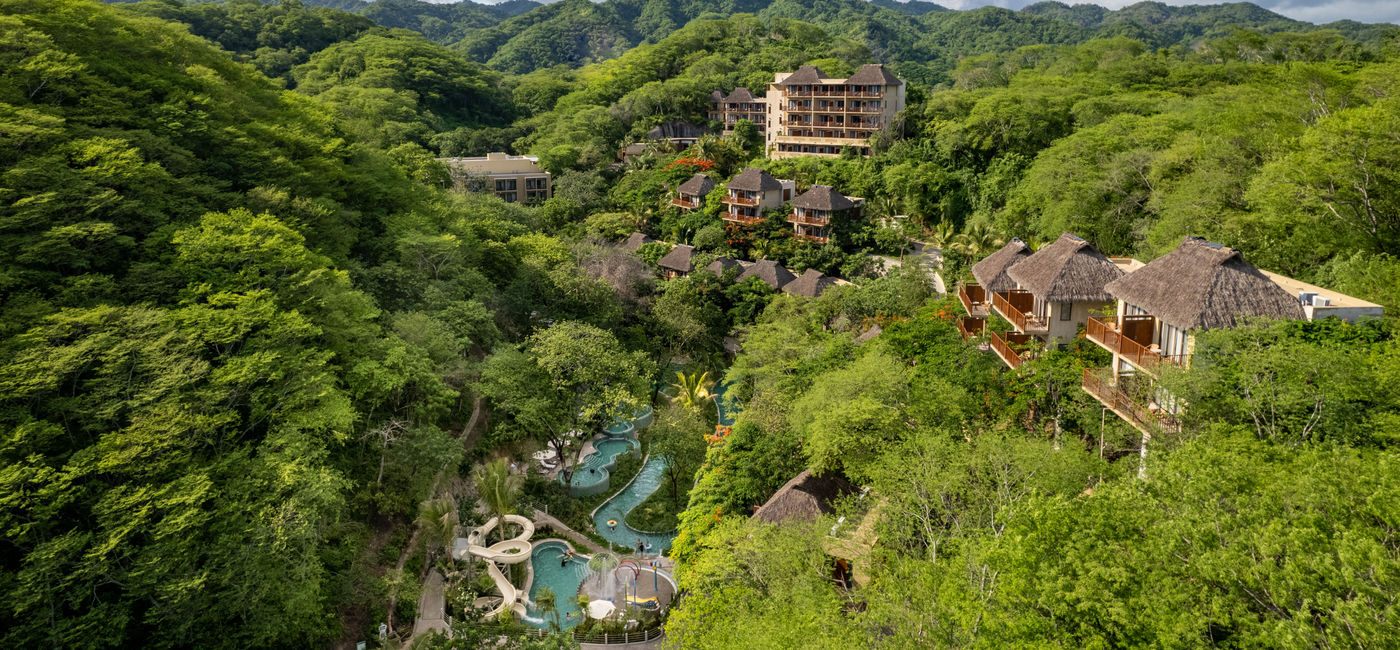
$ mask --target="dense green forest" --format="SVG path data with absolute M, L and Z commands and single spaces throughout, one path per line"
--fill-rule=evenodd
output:
M 0 0 L 0 482 L 2 639 L 12 647 L 352 647 L 387 625 L 394 642 L 408 638 L 427 574 L 446 574 L 455 641 L 419 634 L 416 647 L 571 647 L 570 635 L 527 635 L 515 620 L 477 621 L 467 612 L 491 584 L 448 556 L 455 528 L 482 524 L 486 513 L 541 507 L 588 535 L 597 501 L 571 497 L 557 480 L 500 478 L 519 503 L 489 497 L 490 459 L 579 451 L 570 431 L 596 429 L 646 403 L 658 412 L 640 444 L 671 462 L 643 515 L 650 526 L 678 525 L 670 555 L 682 594 L 664 622 L 670 647 L 1148 646 L 1393 647 L 1400 615 L 1400 498 L 1395 481 L 1400 421 L 1400 27 L 1346 22 L 1314 27 L 1247 5 L 1097 7 L 1044 2 L 1019 10 L 950 11 L 925 2 L 513 2 L 497 5 L 345 0 L 99 3 L 95 0 Z M 972 263 L 1014 235 L 1038 247 L 1066 230 L 1082 235 L 1106 254 L 1156 258 L 1190 234 L 1238 247 L 1253 264 L 1383 304 L 1387 318 L 1358 324 L 1265 322 L 1200 335 L 1193 369 L 1162 377 L 1191 406 L 1179 435 L 1147 441 L 1078 388 L 1082 370 L 1109 364 L 1103 350 L 1083 340 L 1010 371 L 958 335 L 955 306 L 917 264 L 885 270 L 917 241 L 942 250 L 941 277 L 951 287 Z M 768 161 L 752 124 L 681 149 L 656 142 L 626 162 L 617 151 L 670 119 L 705 124 L 710 91 L 762 87 L 778 73 L 811 63 L 836 76 L 881 61 L 909 81 L 908 108 L 871 142 L 874 156 Z M 868 199 L 868 217 L 821 246 L 799 242 L 776 211 L 754 228 L 727 231 L 718 216 L 724 180 L 749 166 Z M 876 522 L 865 587 L 834 583 L 824 549 L 836 521 L 775 527 L 749 518 L 786 481 L 806 470 L 844 476 L 870 492 L 837 504 L 839 516 Z M 554 176 L 553 198 L 529 206 L 456 190 L 438 157 L 502 151 L 535 155 Z M 809 300 L 727 272 L 661 279 L 656 263 L 675 243 L 695 246 L 697 269 L 720 257 L 773 260 L 851 280 Z M 675 186 L 701 170 L 722 184 L 699 211 L 668 207 Z M 740 414 L 732 429 L 715 430 L 716 382 Z M 662 240 L 630 252 L 616 245 L 637 230 Z

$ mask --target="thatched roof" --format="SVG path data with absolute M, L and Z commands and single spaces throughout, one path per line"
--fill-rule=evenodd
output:
M 725 95 L 721 90 L 715 89 L 717 90 L 713 90 L 710 96 L 710 101 L 716 103 L 723 102 Z
M 754 519 L 776 524 L 792 520 L 815 522 L 820 516 L 834 512 L 834 502 L 841 497 L 857 493 L 858 489 L 843 477 L 839 475 L 816 476 L 809 470 L 805 470 L 781 487 L 753 515 Z
M 823 79 L 827 76 L 815 66 L 809 65 L 805 65 L 799 67 L 796 71 L 784 79 L 779 85 L 794 85 L 817 84 Z
M 1142 308 L 1162 321 L 1182 329 L 1201 329 L 1234 327 L 1241 317 L 1261 317 L 1303 319 L 1305 314 L 1298 300 L 1244 259 L 1240 251 L 1196 237 L 1186 237 L 1178 248 L 1106 286 L 1107 291 L 1116 298 Z
M 651 129 L 648 133 L 648 138 L 653 140 L 668 139 L 697 139 L 709 132 L 708 129 L 680 120 L 674 120 L 659 124 Z
M 742 281 L 750 277 L 757 277 L 775 291 L 780 289 L 796 278 L 791 272 L 774 261 L 764 259 L 756 262 L 747 268 L 738 276 L 737 281 Z
M 747 87 L 738 87 L 727 96 L 722 99 L 727 103 L 752 103 L 758 100 Z
M 655 242 L 656 240 L 640 232 L 633 232 L 621 246 L 630 251 L 635 252 L 644 244 Z
M 1053 302 L 1106 302 L 1113 298 L 1104 288 L 1106 284 L 1123 276 L 1124 272 L 1082 238 L 1065 232 L 1055 242 L 1044 247 L 1019 263 L 1009 268 L 1007 272 L 1020 286 L 1042 300 Z
M 692 255 L 695 248 L 688 245 L 677 245 L 657 262 L 660 267 L 688 273 L 693 269 Z
M 904 83 L 884 68 L 882 64 L 865 64 L 854 74 L 845 81 L 850 85 L 899 85 Z
M 749 167 L 729 181 L 727 188 L 736 190 L 760 192 L 782 189 L 782 185 L 779 181 L 765 171 L 757 168 Z
M 853 208 L 855 204 L 830 186 L 822 185 L 814 185 L 807 191 L 791 200 L 792 207 L 798 208 L 837 211 Z
M 786 293 L 790 293 L 811 298 L 819 297 L 826 288 L 834 283 L 833 279 L 814 269 L 807 269 L 802 275 L 783 286 L 781 290 Z
M 1020 238 L 1013 238 L 1005 246 L 973 265 L 971 272 L 981 287 L 986 291 L 999 292 L 1016 288 L 1016 282 L 1006 273 L 1009 269 L 1032 255 L 1030 248 Z
M 734 268 L 741 268 L 742 266 L 738 261 L 728 257 L 719 257 L 709 264 L 706 268 L 717 276 L 722 276 L 727 269 Z
M 707 175 L 700 173 L 696 173 L 690 179 L 679 185 L 678 190 L 679 194 L 704 196 L 710 193 L 715 187 L 715 183 Z

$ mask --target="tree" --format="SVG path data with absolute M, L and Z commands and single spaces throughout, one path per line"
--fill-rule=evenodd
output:
M 534 598 L 534 601 L 537 608 L 551 617 L 551 629 L 556 633 L 561 630 L 558 605 L 556 595 L 552 588 L 545 586 L 539 589 Z
M 479 466 L 475 478 L 477 493 L 492 515 L 497 518 L 497 531 L 499 540 L 505 540 L 505 515 L 514 513 L 516 500 L 520 487 L 521 478 L 511 472 L 507 458 L 497 458 Z
M 646 432 L 649 442 L 650 453 L 666 458 L 665 476 L 670 485 L 673 509 L 679 510 L 682 504 L 681 498 L 685 493 L 681 486 L 693 480 L 696 470 L 705 457 L 706 445 L 704 435 L 709 427 L 705 414 L 677 403 L 659 413 L 654 424 Z
M 681 371 L 676 371 L 676 382 L 672 386 L 676 393 L 672 400 L 688 409 L 697 411 L 705 406 L 713 396 L 711 392 L 715 383 L 709 379 L 707 371 L 696 371 L 688 374 Z

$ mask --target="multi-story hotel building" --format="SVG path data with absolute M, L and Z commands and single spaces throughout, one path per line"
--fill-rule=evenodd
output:
M 741 119 L 749 119 L 764 132 L 767 154 L 772 159 L 804 156 L 837 157 L 845 147 L 852 147 L 862 155 L 870 155 L 869 138 L 890 123 L 905 106 L 905 84 L 879 64 L 866 64 L 849 78 L 831 78 L 814 66 L 802 66 L 792 73 L 778 73 L 764 96 L 755 96 L 746 88 L 738 88 L 727 96 L 716 90 L 711 96 L 710 119 L 722 123 L 727 132 Z
M 728 182 L 726 194 L 721 200 L 725 207 L 722 217 L 725 221 L 743 224 L 755 223 L 762 220 L 762 209 L 780 207 L 792 198 L 796 181 L 776 179 L 765 171 L 757 168 L 747 168 Z
M 513 156 L 500 152 L 481 157 L 438 158 L 439 161 L 447 165 L 457 188 L 472 191 L 491 191 L 507 202 L 541 202 L 551 197 L 551 174 L 540 167 L 536 156 Z
M 753 123 L 762 131 L 767 123 L 768 106 L 763 96 L 754 96 L 747 87 L 739 87 L 727 95 L 717 90 L 711 94 L 711 107 L 708 115 L 711 120 L 721 123 L 725 133 L 731 133 L 739 120 L 748 120 Z
M 870 155 L 869 138 L 892 121 L 905 106 L 905 84 L 878 64 L 866 64 L 848 79 L 829 78 L 814 66 L 803 66 L 793 73 L 779 73 L 769 86 L 766 98 L 770 112 L 765 133 L 769 158 L 783 158 L 805 156 L 836 157 L 844 147 L 853 147 L 862 155 Z

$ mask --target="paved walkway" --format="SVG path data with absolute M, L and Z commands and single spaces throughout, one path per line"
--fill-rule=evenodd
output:
M 445 620 L 445 606 L 444 577 L 434 568 L 422 586 L 418 609 L 418 616 L 415 621 L 411 638 L 435 630 L 447 632 L 449 628 Z
M 537 527 L 549 527 L 557 533 L 567 538 L 577 546 L 584 546 L 592 552 L 599 552 L 607 550 L 593 540 L 569 527 L 556 518 L 535 508 L 533 516 L 534 522 Z

